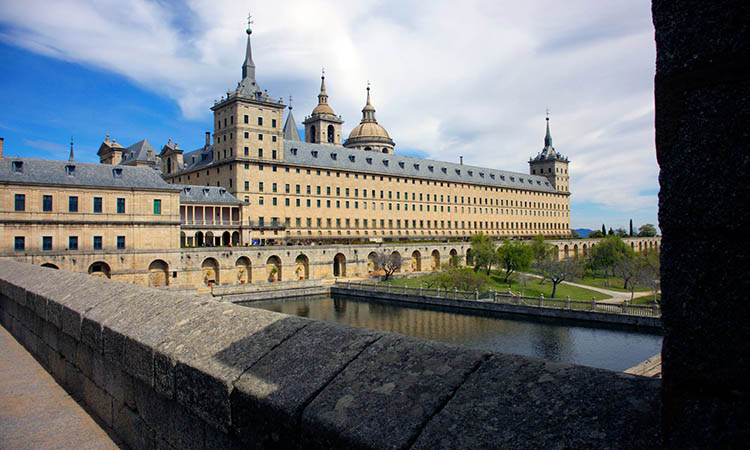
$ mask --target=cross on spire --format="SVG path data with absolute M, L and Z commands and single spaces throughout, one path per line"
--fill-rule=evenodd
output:
M 292 103 L 293 99 L 291 95 L 289 97 L 289 108 L 291 111 L 292 107 Z

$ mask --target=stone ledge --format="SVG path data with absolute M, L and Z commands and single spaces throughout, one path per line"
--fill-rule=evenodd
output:
M 259 448 L 447 448 L 544 447 L 550 445 L 647 448 L 659 446 L 659 381 L 577 366 L 565 366 L 524 357 L 492 354 L 397 335 L 308 320 L 206 299 L 11 262 L 0 265 L 0 304 L 4 325 L 23 337 L 24 344 L 37 355 L 44 355 L 48 368 L 70 391 L 84 398 L 128 443 L 179 448 L 230 448 L 248 446 Z

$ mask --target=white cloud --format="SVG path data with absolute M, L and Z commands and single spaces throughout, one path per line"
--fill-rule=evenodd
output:
M 656 218 L 655 195 L 642 193 L 658 188 L 653 142 L 653 79 L 655 52 L 648 0 L 552 2 L 424 1 L 333 2 L 322 0 L 279 1 L 250 4 L 254 17 L 254 56 L 259 84 L 274 97 L 294 96 L 298 121 L 315 106 L 321 66 L 325 66 L 330 105 L 345 119 L 345 133 L 359 122 L 366 80 L 373 81 L 373 100 L 379 119 L 397 143 L 396 151 L 407 149 L 437 159 L 456 161 L 461 154 L 467 163 L 527 172 L 527 159 L 541 149 L 544 130 L 544 109 L 552 109 L 551 127 L 556 148 L 571 159 L 573 202 L 594 202 L 619 211 L 634 211 Z M 239 81 L 245 42 L 244 31 L 247 3 L 188 0 L 184 6 L 141 0 L 73 1 L 75 0 L 3 2 L 0 9 L 4 40 L 43 54 L 115 72 L 152 91 L 177 101 L 186 117 L 210 119 L 209 105 Z

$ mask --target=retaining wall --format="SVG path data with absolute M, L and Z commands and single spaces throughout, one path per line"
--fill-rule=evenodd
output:
M 348 448 L 439 449 L 474 448 L 653 448 L 659 446 L 659 380 L 517 356 L 489 353 L 402 336 L 283 315 L 228 303 L 4 260 L 0 267 L 0 319 L 4 325 L 70 393 L 82 400 L 132 448 Z
M 432 297 L 394 292 L 385 292 L 348 287 L 344 284 L 336 284 L 330 288 L 330 292 L 334 294 L 370 298 L 374 298 L 411 304 L 430 305 L 445 307 L 512 314 L 587 322 L 620 325 L 637 328 L 642 328 L 660 332 L 662 328 L 661 318 L 592 311 L 518 305 L 503 303 L 496 303 L 489 300 L 468 300 Z

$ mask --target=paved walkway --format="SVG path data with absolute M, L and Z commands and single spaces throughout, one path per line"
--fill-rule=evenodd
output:
M 74 399 L 69 396 L 26 350 L 15 339 L 6 329 L 0 326 L 0 449 L 119 449 L 111 439 Z
M 611 290 L 606 289 L 572 282 L 564 281 L 563 284 L 569 285 L 594 291 L 611 296 L 613 298 L 602 300 L 597 299 L 598 302 L 609 304 L 622 304 L 625 300 L 630 301 L 631 293 Z M 652 294 L 654 293 L 651 291 L 636 291 L 634 297 L 634 298 L 645 295 Z M 537 278 L 542 278 L 541 276 L 531 273 L 523 273 L 525 275 Z M 581 300 L 591 300 L 589 299 L 578 299 Z

